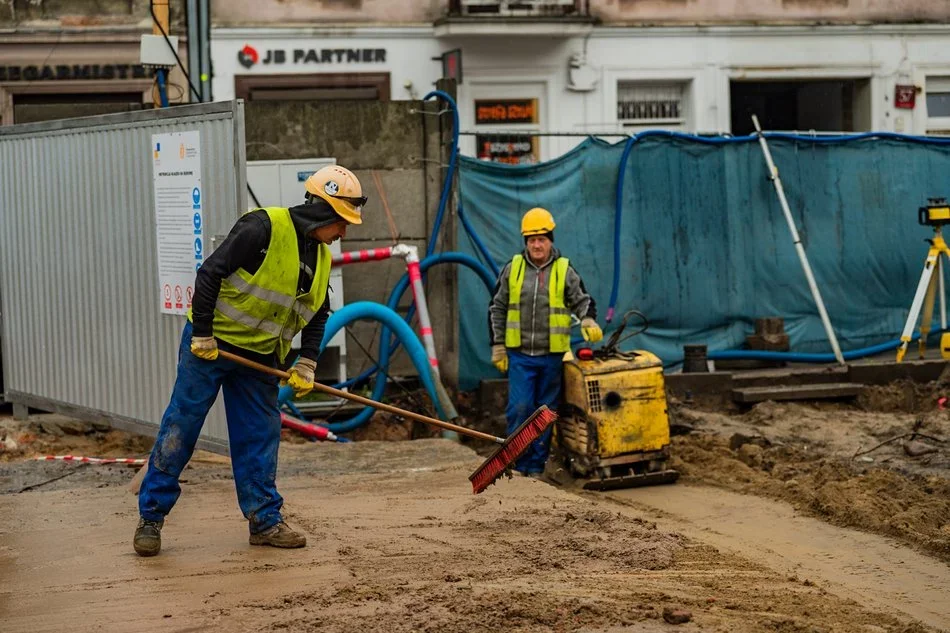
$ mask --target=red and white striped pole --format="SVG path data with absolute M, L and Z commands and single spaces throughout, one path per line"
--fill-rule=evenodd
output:
M 418 250 L 415 246 L 399 245 L 393 248 L 394 255 L 403 255 L 406 261 L 408 275 L 419 320 L 420 332 L 429 361 L 436 388 L 442 407 L 449 419 L 456 419 L 458 414 L 442 383 L 439 362 L 437 357 L 432 325 L 422 281 Z
M 418 314 L 421 336 L 429 362 L 440 401 L 443 409 L 450 419 L 458 418 L 458 414 L 442 383 L 434 339 L 432 325 L 421 277 L 420 261 L 417 247 L 402 244 L 397 244 L 391 247 L 346 252 L 333 256 L 332 265 L 337 266 L 374 261 L 380 261 L 393 257 L 401 257 L 405 259 L 414 301 Z
M 83 456 L 63 455 L 49 455 L 45 456 L 38 456 L 32 459 L 38 461 L 66 461 L 95 464 L 114 464 L 137 465 L 143 465 L 147 462 L 147 458 L 100 458 Z
M 384 247 L 386 248 L 368 249 L 345 252 L 333 256 L 331 266 L 339 266 L 356 263 L 360 263 L 372 261 L 379 261 L 387 259 L 393 256 L 394 247 Z

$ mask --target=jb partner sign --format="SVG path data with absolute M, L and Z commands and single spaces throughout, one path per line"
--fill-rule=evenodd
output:
M 387 50 L 379 48 L 348 48 L 276 49 L 266 49 L 261 51 L 250 45 L 245 45 L 237 54 L 237 60 L 243 67 L 250 69 L 256 66 L 278 66 L 286 64 L 316 64 L 320 65 L 385 63 L 387 59 Z

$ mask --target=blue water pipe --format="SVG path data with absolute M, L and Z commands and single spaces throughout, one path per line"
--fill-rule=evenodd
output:
M 460 126 L 457 105 L 452 96 L 442 91 L 436 90 L 428 93 L 422 100 L 426 101 L 432 98 L 441 98 L 447 103 L 453 119 L 452 142 L 449 162 L 444 181 L 436 216 L 424 256 L 428 257 L 433 254 L 441 228 L 457 166 Z M 466 218 L 463 211 L 460 192 L 459 192 L 457 208 L 457 212 L 464 228 L 471 238 L 482 257 L 493 271 L 496 278 L 499 274 L 499 270 L 482 241 Z
M 780 352 L 753 350 L 725 350 L 708 352 L 706 357 L 711 360 L 754 360 L 808 363 L 833 363 L 837 361 L 833 353 L 814 353 Z M 854 360 L 894 350 L 901 345 L 902 341 L 898 339 L 871 346 L 841 353 L 845 360 Z M 920 336 L 919 332 L 912 336 L 911 342 L 918 340 Z
M 166 71 L 163 69 L 158 69 L 156 72 L 156 77 L 161 107 L 168 107 L 169 103 L 167 93 L 166 77 L 165 76 Z
M 453 97 L 444 91 L 434 90 L 425 95 L 423 101 L 427 101 L 433 98 L 441 98 L 449 104 L 453 119 L 453 138 L 448 167 L 446 171 L 438 208 L 429 240 L 425 252 L 426 257 L 433 254 L 447 205 L 455 172 L 458 152 L 459 118 L 456 103 Z
M 754 142 L 758 140 L 758 135 L 752 135 L 732 137 L 708 137 L 663 130 L 649 130 L 631 136 L 626 142 L 619 165 L 616 189 L 614 231 L 614 265 L 611 294 L 606 315 L 606 322 L 610 323 L 614 314 L 619 293 L 620 261 L 621 218 L 623 209 L 623 183 L 629 156 L 634 144 L 643 139 L 654 137 L 672 138 L 709 145 L 721 145 Z M 936 145 L 950 145 L 950 138 L 938 138 L 909 135 L 887 132 L 873 132 L 844 135 L 809 135 L 775 132 L 763 132 L 765 139 L 773 139 L 822 144 L 832 144 L 874 139 L 896 140 L 914 143 Z
M 328 320 L 320 349 L 321 353 L 335 334 L 349 324 L 358 320 L 373 320 L 383 323 L 387 330 L 392 330 L 402 344 L 406 346 L 407 351 L 431 400 L 434 404 L 440 417 L 445 417 L 444 412 L 441 408 L 429 366 L 428 358 L 423 345 L 407 323 L 392 309 L 374 302 L 360 301 L 345 306 L 332 314 Z M 345 421 L 329 423 L 322 425 L 337 434 L 351 431 L 366 423 L 376 410 L 371 407 L 367 407 L 355 416 Z M 385 392 L 387 376 L 384 372 L 380 372 L 376 379 L 371 399 L 380 400 Z M 293 391 L 289 386 L 282 386 L 278 399 L 281 404 L 292 403 Z M 379 367 L 388 367 L 391 347 L 386 345 L 381 347 Z

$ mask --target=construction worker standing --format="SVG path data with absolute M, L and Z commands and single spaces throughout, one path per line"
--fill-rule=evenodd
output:
M 249 524 L 250 544 L 280 547 L 303 547 L 307 539 L 284 523 L 280 512 L 283 502 L 275 484 L 281 424 L 278 408 L 278 379 L 218 356 L 219 348 L 274 367 L 288 356 L 294 336 L 301 331 L 300 359 L 290 370 L 289 384 L 299 398 L 313 389 L 316 364 L 329 310 L 328 285 L 331 262 L 330 243 L 345 236 L 348 225 L 362 223 L 361 211 L 366 201 L 357 177 L 345 168 L 330 165 L 308 177 L 304 204 L 290 208 L 257 209 L 241 216 L 225 240 L 197 271 L 194 300 L 181 339 L 176 382 L 153 448 L 139 495 L 140 518 L 133 541 L 134 551 L 145 557 L 160 553 L 163 522 L 180 495 L 179 475 L 190 460 L 207 414 L 222 389 L 226 409 L 231 460 L 239 505 Z
M 602 339 L 603 334 L 596 322 L 595 302 L 587 292 L 578 273 L 553 245 L 555 222 L 550 212 L 542 208 L 533 208 L 523 215 L 521 230 L 526 246 L 501 272 L 489 310 L 492 348 L 492 362 L 498 370 L 509 375 L 509 396 L 506 414 L 509 435 L 541 405 L 555 406 L 561 391 L 563 355 L 570 350 L 571 314 L 580 318 L 582 335 L 586 341 L 596 342 Z M 550 427 L 517 461 L 515 469 L 524 475 L 537 476 L 543 472 L 548 455 L 551 433 Z

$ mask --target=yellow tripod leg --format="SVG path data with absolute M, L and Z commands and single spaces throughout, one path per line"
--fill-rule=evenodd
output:
M 920 327 L 920 337 L 918 342 L 919 354 L 919 359 L 924 359 L 926 348 L 926 340 L 931 328 L 937 285 L 937 277 L 940 273 L 941 261 L 937 252 L 934 268 L 935 275 L 931 276 L 927 289 L 922 312 Z
M 901 335 L 901 344 L 898 348 L 896 356 L 896 362 L 902 362 L 907 350 L 908 345 L 912 338 L 912 334 L 926 296 L 929 293 L 935 267 L 942 248 L 939 244 L 929 249 L 923 269 L 905 325 Z M 931 294 L 931 315 L 932 313 L 933 298 Z

